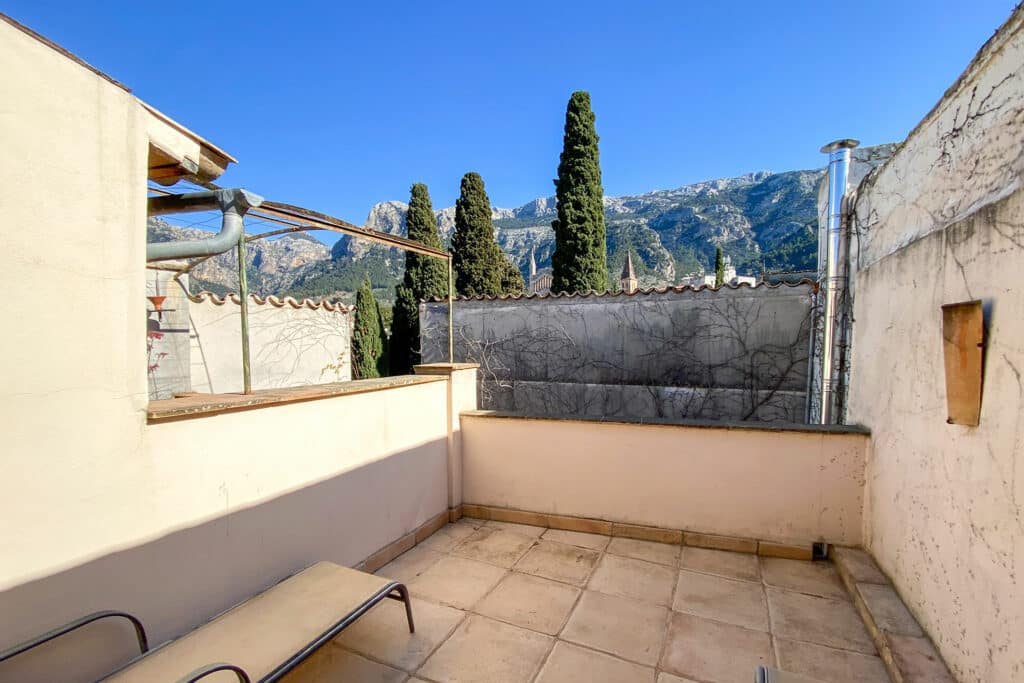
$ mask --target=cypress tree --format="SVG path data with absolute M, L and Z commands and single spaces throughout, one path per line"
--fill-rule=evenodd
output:
M 472 172 L 463 175 L 460 188 L 460 196 L 456 203 L 455 227 L 451 247 L 456 291 L 463 296 L 496 295 L 502 293 L 502 279 L 507 276 L 507 269 L 499 259 L 507 261 L 495 241 L 490 202 L 484 188 L 483 180 L 479 174 Z
M 380 376 L 378 364 L 383 351 L 383 344 L 381 336 L 381 322 L 379 309 L 373 295 L 368 276 L 364 281 L 357 293 L 354 317 L 354 326 L 352 342 L 352 357 L 353 373 L 356 379 L 376 378 Z
M 421 300 L 447 296 L 447 266 L 442 260 L 412 252 L 406 252 L 405 271 L 402 282 L 396 286 L 396 300 L 393 312 L 392 328 L 389 349 L 390 371 L 395 374 L 408 374 L 412 372 L 412 366 L 420 362 L 420 352 L 418 304 Z M 416 183 L 411 186 L 411 195 L 406 220 L 408 238 L 429 247 L 443 250 L 430 197 L 426 184 Z
M 503 261 L 505 269 L 502 276 L 501 286 L 503 294 L 522 294 L 526 288 L 525 282 L 521 272 L 504 254 L 498 247 L 498 257 Z
M 556 247 L 552 257 L 553 277 L 552 292 L 605 291 L 608 287 L 605 220 L 597 133 L 589 93 L 578 90 L 571 95 L 566 111 L 563 146 L 555 184 L 558 217 L 552 224 L 555 233 Z
M 379 300 L 374 299 L 374 302 L 377 315 L 379 337 L 381 341 L 381 352 L 377 360 L 377 369 L 379 377 L 385 377 L 390 375 L 390 361 L 389 357 L 390 343 L 390 339 L 385 318 L 385 310 Z M 388 318 L 392 315 L 394 311 L 388 311 Z
M 715 288 L 721 287 L 724 282 L 724 261 L 721 247 L 716 247 L 715 266 Z

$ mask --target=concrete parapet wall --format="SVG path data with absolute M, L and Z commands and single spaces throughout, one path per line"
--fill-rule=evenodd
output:
M 460 300 L 455 302 L 454 336 L 455 360 L 480 363 L 480 406 L 541 416 L 586 415 L 799 421 L 804 419 L 810 322 L 813 306 L 813 285 L 804 283 L 793 286 L 725 287 L 719 290 L 681 288 L 667 291 L 617 295 Z M 422 348 L 425 362 L 447 359 L 447 305 L 429 302 L 421 307 Z
M 862 492 L 868 434 L 850 431 L 780 430 L 734 426 L 722 427 L 500 416 L 481 411 L 462 415 L 465 503 L 606 520 L 613 522 L 755 539 L 800 543 L 820 541 L 857 546 L 861 540 Z

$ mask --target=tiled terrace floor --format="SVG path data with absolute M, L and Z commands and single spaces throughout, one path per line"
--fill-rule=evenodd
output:
M 881 683 L 890 680 L 869 636 L 831 564 L 779 559 L 465 518 L 445 527 L 377 572 L 409 585 L 418 632 L 408 635 L 401 604 L 385 600 L 295 673 L 303 680 L 338 680 L 368 682 L 507 683 L 557 683 L 569 681 L 751 683 L 757 664 L 768 664 L 828 682 Z

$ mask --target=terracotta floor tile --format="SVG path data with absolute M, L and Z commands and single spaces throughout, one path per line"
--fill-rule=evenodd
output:
M 837 648 L 852 650 L 866 654 L 877 654 L 874 645 L 858 613 L 850 602 L 824 598 L 776 588 L 767 587 L 767 595 L 773 634 L 778 637 L 804 641 Z
M 544 540 L 543 538 L 515 565 L 515 570 L 521 572 L 582 586 L 587 580 L 600 557 L 600 552 L 580 547 Z
M 534 544 L 534 539 L 524 535 L 495 527 L 483 527 L 476 530 L 452 550 L 451 554 L 508 568 L 512 567 L 527 551 Z
M 898 669 L 907 683 L 954 683 L 955 679 L 951 675 L 934 646 L 926 637 L 905 636 L 896 634 L 884 634 Z
M 548 529 L 542 536 L 543 539 L 577 546 L 597 550 L 604 550 L 608 545 L 611 540 L 609 536 L 598 534 L 564 530 L 560 529 Z
M 889 584 L 888 580 L 880 570 L 872 557 L 866 551 L 854 548 L 834 547 L 833 551 L 838 562 L 842 562 L 846 567 L 854 583 L 868 583 Z
M 757 555 L 750 554 L 693 547 L 683 547 L 680 564 L 681 568 L 738 579 L 760 582 L 760 573 Z
M 674 610 L 684 612 L 757 630 L 769 631 L 769 624 L 767 606 L 763 588 L 761 584 L 685 570 L 681 570 L 679 574 L 673 605 Z
M 332 643 L 331 642 L 317 651 L 284 678 L 282 683 L 317 683 L 323 681 L 358 681 L 368 683 L 401 683 L 407 680 L 407 673 L 367 659 Z
M 507 571 L 497 566 L 460 557 L 446 556 L 419 575 L 408 587 L 412 596 L 461 609 L 469 609 L 488 593 L 505 575 Z
M 406 671 L 410 671 L 421 665 L 427 657 L 455 628 L 465 615 L 462 611 L 419 600 L 413 599 L 412 604 L 416 630 L 415 634 L 409 633 L 403 604 L 397 601 L 385 600 L 377 605 L 341 633 L 334 642 L 345 648 Z
M 769 585 L 827 598 L 851 600 L 834 567 L 830 562 L 819 562 L 761 557 L 761 573 L 765 583 Z
M 416 546 L 438 552 L 447 553 L 477 530 L 477 525 L 468 521 L 460 520 L 459 522 L 447 524 Z
M 770 634 L 705 619 L 692 615 L 673 612 L 665 651 L 660 667 L 671 673 L 704 681 L 714 681 L 718 683 L 745 683 L 753 680 L 756 666 L 773 664 Z
M 878 628 L 883 631 L 903 635 L 919 637 L 924 635 L 917 621 L 904 604 L 892 586 L 866 583 L 857 585 L 857 589 L 861 595 Z
M 655 670 L 622 660 L 596 651 L 559 641 L 549 657 L 535 683 L 582 683 L 586 682 L 633 683 L 655 683 Z
M 678 564 L 681 546 L 663 543 L 619 537 L 614 537 L 605 551 L 613 554 L 670 566 L 676 568 Z
M 826 681 L 842 681 L 846 683 L 889 683 L 890 679 L 883 663 L 879 657 L 781 638 L 777 638 L 775 642 L 780 669 Z
M 418 545 L 398 557 L 377 571 L 376 574 L 408 585 L 417 577 L 442 558 L 444 554 L 433 551 Z
M 677 571 L 665 566 L 635 559 L 605 554 L 587 585 L 588 589 L 653 604 L 667 606 L 671 605 L 672 591 L 677 578 Z
M 665 672 L 662 672 L 657 679 L 657 683 L 699 683 L 692 679 L 679 677 Z
M 561 638 L 574 643 L 613 654 L 628 660 L 648 666 L 656 665 L 665 633 L 668 610 L 657 606 L 591 591 L 585 591 L 562 633 Z
M 487 522 L 487 526 L 517 533 L 534 538 L 540 537 L 547 529 L 547 527 L 516 523 L 493 520 Z
M 526 683 L 532 679 L 551 647 L 552 639 L 541 634 L 476 615 L 471 615 L 455 632 L 427 661 L 418 673 L 426 678 L 449 683 Z
M 556 635 L 562 629 L 580 594 L 580 590 L 559 582 L 531 575 L 514 572 L 506 576 L 498 586 L 473 609 L 478 613 L 522 627 L 552 635 Z

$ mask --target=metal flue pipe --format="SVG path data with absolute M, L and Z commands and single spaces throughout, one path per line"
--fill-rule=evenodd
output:
M 829 155 L 828 178 L 828 199 L 826 223 L 825 272 L 821 282 L 824 298 L 823 328 L 821 352 L 820 424 L 832 424 L 837 421 L 836 394 L 840 384 L 836 364 L 836 343 L 841 332 L 838 328 L 839 303 L 846 287 L 846 268 L 839 262 L 844 236 L 848 236 L 848 232 L 844 231 L 844 200 L 847 190 L 852 149 L 860 143 L 852 139 L 841 139 L 825 145 L 820 151 Z
M 153 197 L 148 198 L 148 214 L 152 216 L 176 213 L 219 210 L 223 213 L 221 232 L 209 239 L 195 240 L 182 240 L 147 244 L 146 251 L 147 262 L 189 258 L 220 254 L 236 246 L 243 233 L 243 218 L 248 209 L 260 206 L 264 201 L 262 197 L 242 189 L 220 189 L 211 191 Z

